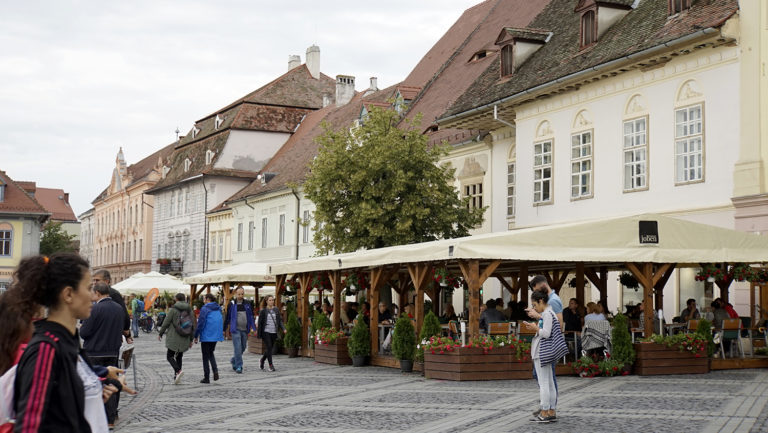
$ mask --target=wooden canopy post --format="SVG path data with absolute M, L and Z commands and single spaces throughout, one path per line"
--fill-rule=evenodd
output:
M 544 275 L 547 278 L 548 284 L 558 295 L 567 278 L 569 271 L 565 270 L 561 271 L 553 270 L 551 274 L 549 272 L 545 272 Z
M 415 308 L 416 330 L 417 335 L 419 334 L 422 326 L 424 315 L 424 294 L 425 288 L 429 279 L 429 275 L 432 270 L 431 264 L 427 263 L 415 263 L 413 264 L 408 264 L 408 270 L 416 292 Z
M 520 291 L 519 300 L 527 301 L 529 296 L 528 295 L 529 286 L 528 283 L 528 264 L 523 262 L 520 266 L 517 281 L 517 287 Z
M 584 271 L 585 275 L 590 282 L 597 288 L 600 294 L 600 303 L 607 306 L 607 284 L 608 272 L 607 267 L 603 266 L 597 271 L 593 268 L 585 268 Z
M 668 272 L 670 268 L 674 268 L 673 264 L 668 263 L 658 266 L 654 273 L 653 263 L 626 263 L 625 266 L 633 275 L 643 287 L 644 295 L 643 294 L 644 316 L 644 334 L 647 337 L 653 334 L 653 321 L 654 317 L 653 304 L 653 289 L 658 282 L 664 277 L 664 274 Z
M 672 264 L 666 271 L 664 271 L 660 279 L 654 284 L 655 300 L 655 304 L 654 306 L 656 310 L 663 309 L 663 290 L 665 286 L 672 274 L 675 269 L 676 264 Z
M 333 291 L 333 316 L 332 327 L 337 330 L 341 330 L 340 321 L 341 299 L 342 284 L 341 283 L 341 271 L 337 270 L 333 271 L 328 271 L 328 277 L 330 281 Z
M 224 309 L 223 313 L 226 314 L 229 303 L 232 297 L 232 291 L 230 288 L 230 282 L 224 282 L 223 284 L 224 298 Z
M 309 356 L 308 332 L 309 328 L 309 297 L 311 274 L 307 273 L 301 273 L 298 277 L 300 287 L 298 292 L 301 330 L 301 348 L 302 356 Z
M 401 316 L 404 312 L 405 306 L 407 305 L 408 301 L 409 282 L 408 275 L 404 273 L 400 273 L 398 276 L 399 299 L 398 306 L 398 311 Z
M 211 294 L 211 286 L 210 284 L 205 286 L 206 294 Z
M 275 283 L 275 305 L 279 308 L 281 308 L 282 299 L 282 295 L 285 289 L 286 275 L 277 275 Z M 258 302 L 258 294 L 260 285 L 258 283 L 254 283 L 256 302 Z M 263 285 L 263 283 L 260 284 Z
M 501 263 L 501 260 L 492 261 L 481 274 L 479 260 L 475 260 L 459 261 L 459 264 L 466 282 L 467 281 L 470 300 L 469 315 L 469 336 L 475 336 L 479 335 L 479 325 L 480 315 L 479 311 L 480 303 L 480 298 L 479 293 L 483 284 L 493 273 Z
M 397 268 L 391 270 L 384 267 L 371 268 L 370 287 L 370 296 L 371 308 L 369 321 L 370 325 L 371 354 L 375 356 L 379 354 L 378 350 L 379 346 L 378 319 L 378 307 L 380 290 L 388 280 L 389 281 Z
M 190 287 L 190 304 L 192 304 L 193 303 L 197 296 L 197 285 L 195 284 L 191 284 Z
M 513 275 L 512 280 L 512 284 L 509 283 L 503 275 L 496 274 L 495 276 L 500 283 L 510 294 L 513 301 L 516 301 L 518 289 L 517 287 L 518 281 Z
M 580 305 L 585 305 L 585 267 L 583 262 L 581 262 L 576 264 L 576 297 Z

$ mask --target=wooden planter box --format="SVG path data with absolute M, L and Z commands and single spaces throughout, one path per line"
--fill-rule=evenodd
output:
M 347 344 L 348 337 L 342 337 L 337 339 L 334 343 L 326 345 L 320 344 L 315 344 L 314 351 L 314 359 L 317 362 L 335 365 L 352 365 L 352 361 L 348 353 Z
M 425 353 L 424 360 L 424 376 L 429 379 L 437 379 L 463 381 L 472 380 L 494 380 L 531 379 L 533 366 L 531 360 L 519 361 L 514 357 L 511 349 L 507 347 L 494 349 L 487 354 L 483 354 L 483 350 L 479 348 L 472 348 L 460 347 L 451 352 L 440 354 Z
M 634 366 L 634 372 L 638 375 L 656 375 L 679 374 L 700 374 L 709 373 L 710 369 L 709 360 L 705 355 L 697 358 L 694 354 L 686 351 L 681 352 L 676 348 L 670 348 L 664 345 L 653 343 L 635 343 L 634 347 L 636 354 L 636 360 Z

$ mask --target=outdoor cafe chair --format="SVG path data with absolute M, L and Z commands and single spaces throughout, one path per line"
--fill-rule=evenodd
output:
M 449 335 L 452 339 L 456 340 L 460 340 L 461 336 L 460 327 L 460 325 L 458 321 L 453 320 L 448 322 L 449 330 Z
M 698 330 L 699 320 L 697 319 L 692 319 L 688 321 L 688 322 L 686 330 L 686 333 L 694 333 Z
M 496 335 L 502 335 L 506 336 L 510 334 L 510 323 L 506 321 L 501 322 L 489 322 L 489 335 L 493 336 Z
M 638 336 L 642 338 L 644 334 L 644 330 L 640 327 L 640 323 L 639 320 L 635 319 L 631 319 L 630 322 L 630 331 L 632 339 L 633 344 L 635 341 L 636 336 Z
M 519 322 L 518 324 L 519 328 L 517 332 L 520 340 L 525 341 L 530 343 L 535 335 L 537 331 L 529 331 L 526 327 L 525 330 Z
M 725 355 L 723 341 L 727 340 L 733 342 L 734 340 L 738 342 L 740 355 L 744 359 L 744 352 L 741 334 L 741 323 L 740 319 L 724 319 L 722 325 L 720 344 L 720 352 L 725 359 Z M 732 358 L 733 350 L 733 343 L 730 347 L 731 356 Z

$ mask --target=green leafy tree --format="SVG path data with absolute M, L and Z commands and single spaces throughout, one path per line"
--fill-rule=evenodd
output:
M 627 317 L 623 314 L 619 313 L 614 317 L 612 325 L 612 360 L 623 364 L 624 365 L 631 365 L 634 361 L 636 356 L 629 331 L 628 322 Z
M 288 319 L 286 325 L 286 333 L 284 337 L 284 346 L 287 348 L 299 348 L 301 345 L 301 330 L 296 313 L 294 311 L 290 311 L 288 315 Z
M 71 252 L 75 251 L 75 247 L 74 243 L 75 235 L 71 235 L 62 229 L 62 223 L 58 222 L 50 222 L 43 227 L 40 242 L 40 254 L 49 255 L 60 252 Z
M 371 348 L 370 337 L 370 331 L 364 320 L 358 320 L 354 326 L 347 344 L 348 350 L 350 357 L 362 356 L 366 356 L 370 355 Z
M 447 145 L 429 147 L 426 136 L 419 131 L 420 119 L 407 120 L 399 128 L 400 117 L 397 112 L 374 107 L 359 127 L 350 128 L 346 125 L 337 131 L 326 124 L 324 133 L 318 137 L 319 153 L 310 166 L 311 172 L 303 186 L 305 194 L 316 206 L 314 217 L 314 244 L 321 255 L 333 251 L 338 253 L 466 236 L 470 229 L 482 224 L 484 208 L 469 209 L 468 198 L 462 200 L 454 186 L 454 169 L 448 165 L 439 163 L 440 158 L 447 155 Z
M 396 359 L 413 361 L 416 353 L 416 341 L 415 330 L 412 321 L 407 315 L 403 314 L 397 321 L 394 328 L 394 334 L 392 340 L 392 352 Z

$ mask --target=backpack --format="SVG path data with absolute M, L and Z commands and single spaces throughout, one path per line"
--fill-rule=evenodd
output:
M 193 319 L 191 314 L 188 309 L 180 310 L 182 309 L 176 309 L 180 312 L 176 320 L 175 320 L 173 324 L 176 331 L 180 336 L 184 337 L 188 337 L 192 335 L 193 331 Z
M 140 313 L 141 312 L 145 311 L 145 305 L 143 301 L 137 299 L 137 309 Z

